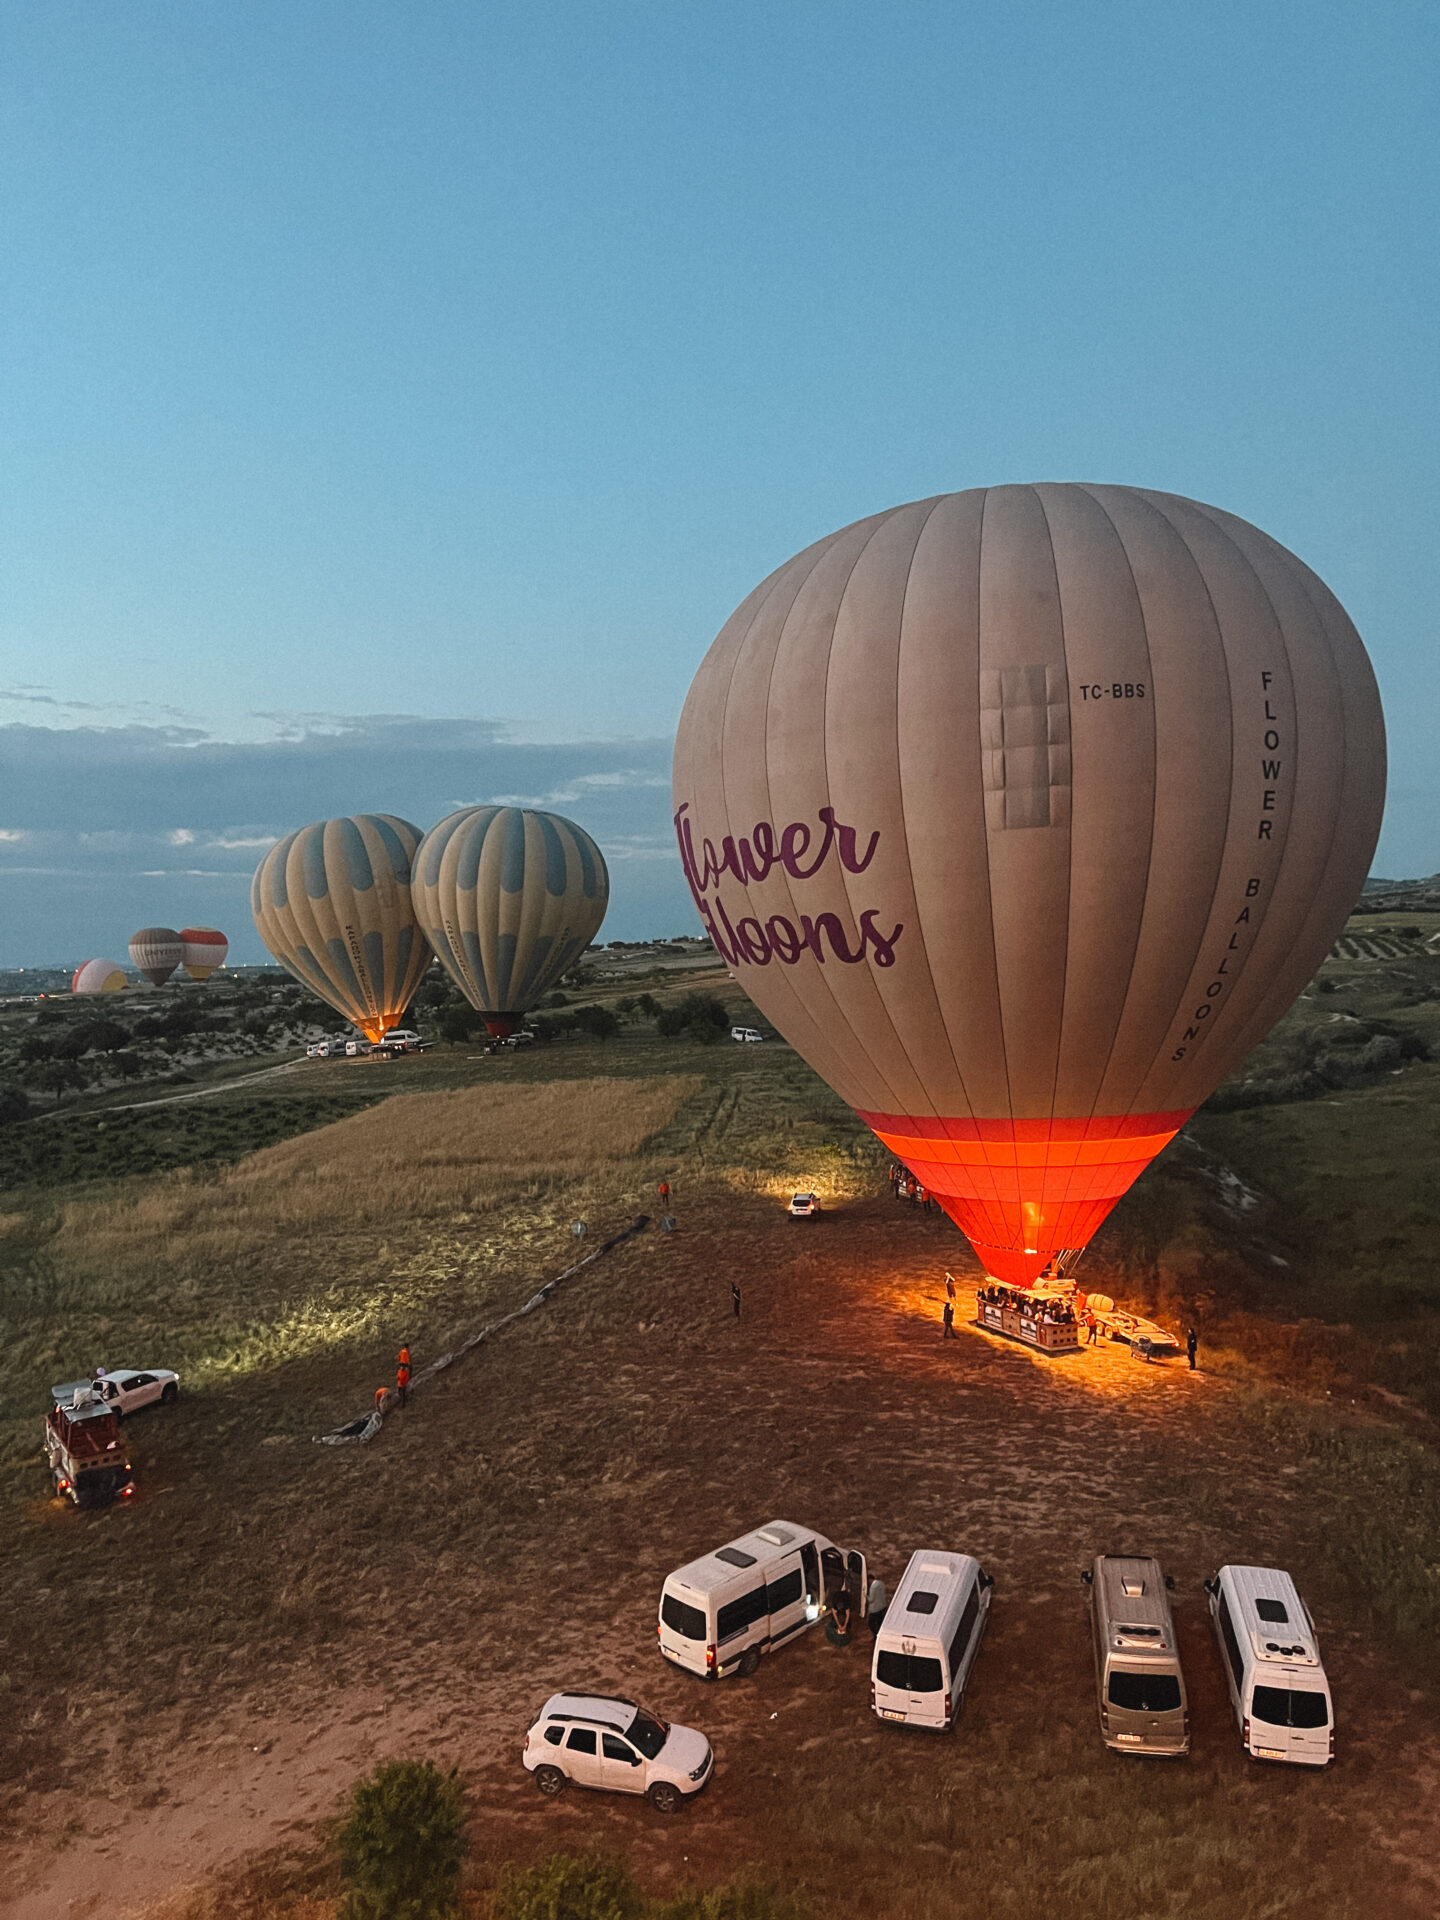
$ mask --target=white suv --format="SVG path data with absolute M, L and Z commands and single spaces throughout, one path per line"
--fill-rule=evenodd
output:
M 693 1729 L 666 1722 L 633 1701 L 623 1698 L 560 1693 L 545 1702 L 525 1736 L 523 1763 L 534 1775 L 538 1789 L 549 1797 L 559 1793 L 569 1779 L 588 1787 L 644 1795 L 659 1812 L 674 1813 L 685 1797 L 701 1791 L 713 1772 L 713 1751 L 704 1735 Z

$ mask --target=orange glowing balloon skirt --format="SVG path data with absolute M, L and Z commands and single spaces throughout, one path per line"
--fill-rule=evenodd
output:
M 1189 1111 L 1039 1120 L 914 1117 L 873 1112 L 860 1115 L 891 1151 L 934 1195 L 970 1240 L 990 1275 L 1010 1284 L 1028 1288 L 1059 1249 L 1085 1246 L 1118 1200 L 1191 1116 Z

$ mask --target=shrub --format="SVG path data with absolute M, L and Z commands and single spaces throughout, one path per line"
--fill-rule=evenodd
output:
M 573 1017 L 576 1029 L 598 1039 L 605 1040 L 620 1032 L 620 1021 L 614 1012 L 597 1004 L 587 1004 L 576 1009 Z
M 683 1895 L 656 1909 L 656 1920 L 807 1920 L 807 1911 L 798 1898 L 781 1890 L 768 1881 L 753 1879 L 746 1873 L 726 1885 L 709 1892 Z
M 342 1920 L 438 1920 L 457 1912 L 464 1838 L 464 1796 L 455 1774 L 444 1775 L 432 1762 L 398 1761 L 382 1763 L 352 1788 L 337 1836 L 341 1868 L 348 1889 L 340 1907 Z
M 713 1044 L 729 1029 L 730 1016 L 723 1002 L 714 995 L 690 993 L 673 1005 L 661 1011 L 657 1020 L 657 1031 L 663 1037 L 678 1037 L 685 1035 L 704 1044 Z
M 29 1114 L 29 1098 L 23 1089 L 10 1085 L 0 1085 L 0 1125 L 23 1121 Z
M 646 1906 L 638 1888 L 624 1864 L 595 1855 L 575 1857 L 559 1852 L 531 1869 L 509 1869 L 502 1879 L 493 1903 L 494 1920 L 640 1920 Z

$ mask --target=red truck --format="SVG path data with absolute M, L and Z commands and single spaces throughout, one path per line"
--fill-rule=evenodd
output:
M 88 1399 L 83 1392 L 63 1401 L 58 1398 L 45 1419 L 46 1457 L 58 1492 L 81 1508 L 101 1507 L 134 1494 L 134 1479 L 117 1412 L 97 1399 Z

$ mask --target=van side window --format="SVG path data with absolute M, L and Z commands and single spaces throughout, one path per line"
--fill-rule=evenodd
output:
M 1232 1669 L 1237 1689 L 1243 1693 L 1244 1679 L 1244 1663 L 1233 1626 L 1226 1598 L 1222 1592 L 1218 1604 L 1218 1617 L 1222 1638 L 1230 1665 Z
M 953 1682 L 958 1674 L 973 1632 L 979 1609 L 979 1589 L 973 1583 L 948 1653 L 949 1670 Z
M 768 1587 L 768 1612 L 774 1614 L 800 1600 L 802 1592 L 802 1578 L 800 1570 L 797 1566 Z
M 739 1634 L 756 1622 L 766 1618 L 768 1612 L 767 1589 L 763 1585 L 719 1607 L 717 1618 L 717 1641 L 722 1642 Z

